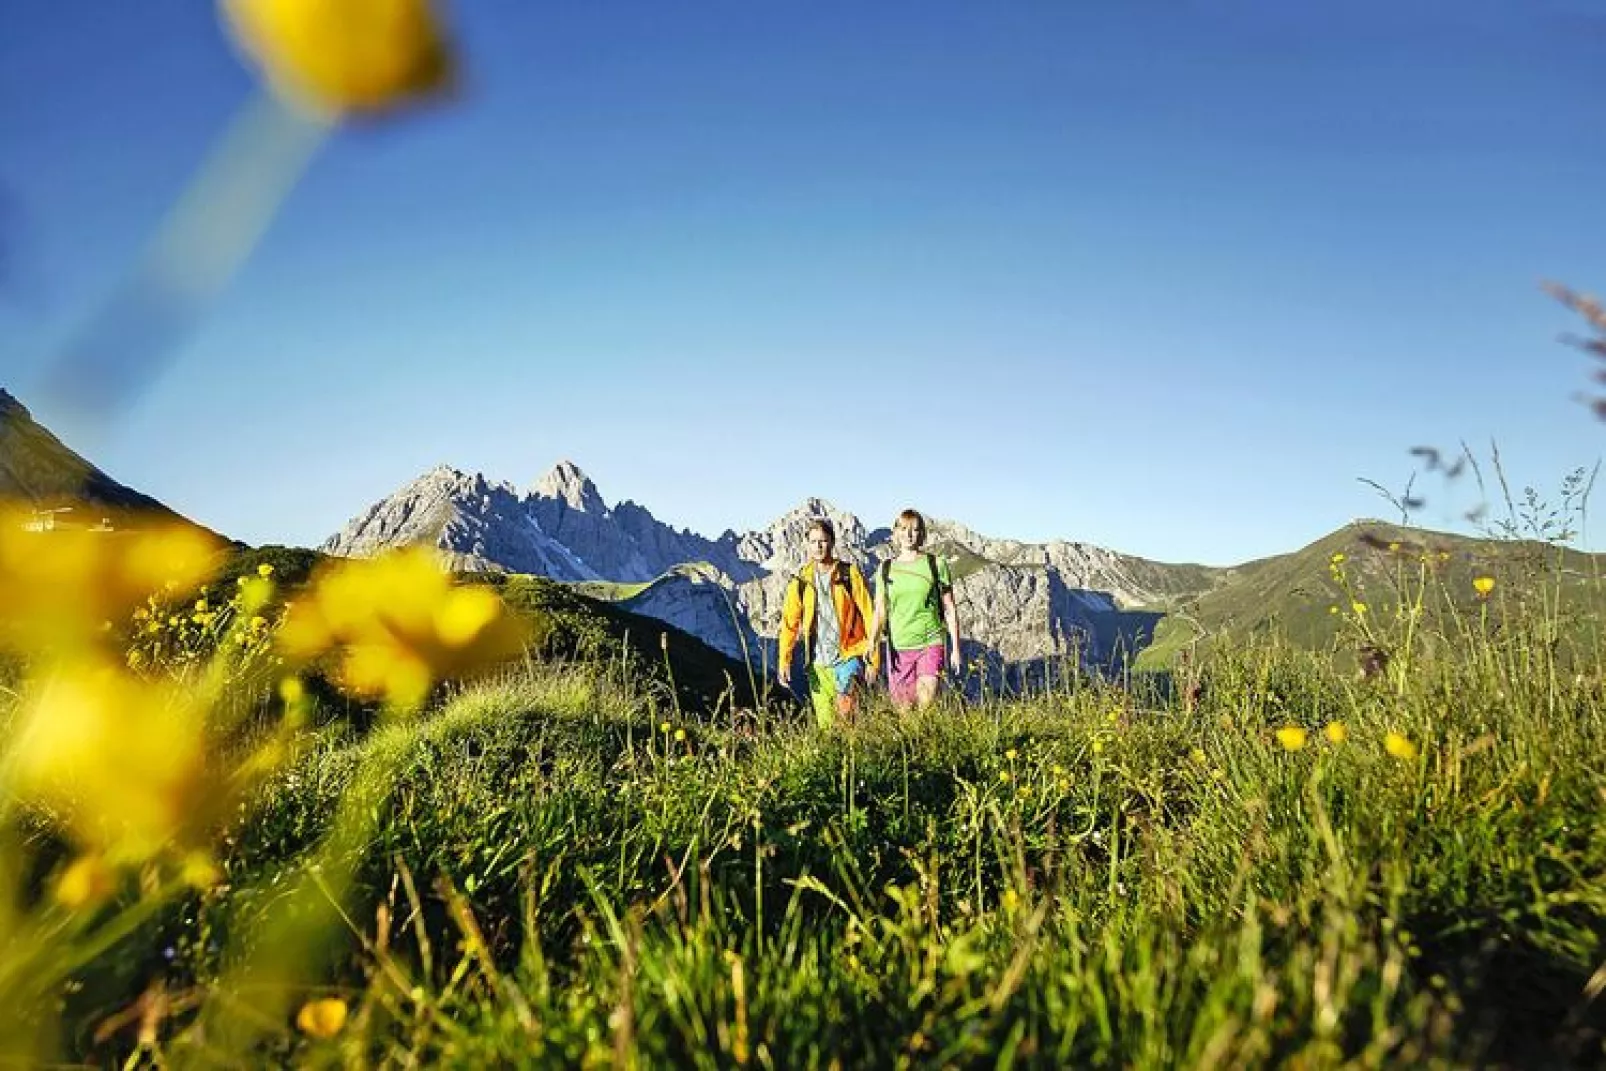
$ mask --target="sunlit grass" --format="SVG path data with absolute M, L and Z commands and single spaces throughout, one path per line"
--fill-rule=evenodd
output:
M 1548 640 L 1558 608 L 1504 579 L 1431 619 L 1408 610 L 1347 616 L 1346 638 L 1392 652 L 1379 671 L 1273 640 L 1220 645 L 1172 688 L 1123 688 L 1068 675 L 1063 689 L 1026 698 L 944 703 L 911 717 L 874 702 L 850 732 L 822 733 L 783 709 L 683 708 L 602 648 L 579 660 L 512 659 L 501 610 L 410 558 L 309 569 L 286 557 L 294 582 L 248 561 L 208 594 L 120 595 L 127 627 L 54 629 L 80 643 L 82 658 L 27 656 L 20 688 L 0 694 L 8 754 L 6 1048 L 24 1059 L 414 1062 L 829 1067 L 928 1065 L 1324 1066 L 1600 1059 L 1606 925 L 1606 684 L 1598 658 Z M 86 672 L 120 649 L 108 677 L 135 698 L 76 703 L 109 727 L 58 738 L 26 730 L 56 687 L 101 688 Z M 351 647 L 368 645 L 405 668 L 401 686 L 350 672 Z M 78 781 L 27 774 L 69 760 L 87 741 L 106 741 Z M 441 690 L 432 682 L 478 661 L 501 663 L 498 677 Z M 330 684 L 371 699 L 354 709 Z M 1406 576 L 1441 583 L 1417 561 Z

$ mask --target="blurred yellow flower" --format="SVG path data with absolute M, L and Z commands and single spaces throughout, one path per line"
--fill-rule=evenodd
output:
M 240 46 L 260 65 L 277 92 L 318 113 L 377 112 L 444 89 L 451 81 L 452 61 L 443 30 L 429 0 L 222 0 L 221 7 Z
M 124 620 L 153 594 L 164 589 L 188 591 L 209 577 L 220 563 L 221 544 L 213 537 L 190 525 L 160 522 L 142 530 L 138 517 L 127 520 L 128 528 L 111 534 L 87 529 L 33 530 L 31 510 L 0 508 L 0 616 L 10 627 L 0 640 L 31 650 L 74 650 L 98 643 L 105 620 Z
M 1358 616 L 1362 616 L 1366 614 L 1368 610 L 1367 606 L 1364 602 L 1354 601 L 1351 605 L 1351 609 L 1354 614 Z
M 1286 726 L 1277 730 L 1275 734 L 1277 740 L 1284 749 L 1291 752 L 1300 750 L 1305 746 L 1307 739 L 1307 730 L 1297 726 Z
M 257 573 L 259 577 L 265 579 L 271 576 L 274 571 L 274 566 L 268 563 L 261 563 L 257 568 Z
M 1331 555 L 1330 562 L 1335 565 L 1342 564 L 1347 560 L 1346 555 L 1342 552 L 1336 552 Z
M 79 857 L 66 867 L 58 878 L 54 890 L 55 900 L 64 906 L 74 910 L 98 904 L 111 895 L 115 888 L 115 872 L 98 853 L 90 853 Z
M 310 595 L 290 605 L 278 633 L 279 650 L 291 663 L 306 662 L 332 650 L 343 655 L 335 676 L 345 690 L 367 698 L 383 698 L 397 706 L 413 706 L 425 699 L 433 680 L 470 675 L 522 652 L 528 631 L 491 589 L 455 585 L 427 548 L 411 548 L 370 559 L 340 561 L 320 571 Z
M 348 1007 L 342 999 L 330 997 L 309 1001 L 302 1006 L 296 1018 L 297 1027 L 308 1036 L 318 1039 L 330 1039 L 340 1033 L 348 1017 Z
M 1016 749 L 1012 748 L 1006 750 L 1004 757 L 1009 761 L 1013 761 L 1018 757 L 1018 753 Z
M 687 732 L 683 729 L 677 729 L 674 733 L 674 739 L 678 742 L 684 742 L 687 738 Z
M 279 695 L 282 701 L 287 704 L 294 704 L 300 702 L 305 696 L 305 687 L 300 677 L 286 677 L 280 681 L 278 688 Z
M 1419 753 L 1416 745 L 1406 737 L 1398 732 L 1390 731 L 1385 735 L 1384 746 L 1388 754 L 1396 758 L 1407 761 L 1414 760 Z
M 1348 738 L 1347 727 L 1343 721 L 1335 721 L 1327 724 L 1324 730 L 1324 734 L 1329 742 L 1336 744 L 1344 743 Z
M 206 781 L 203 733 L 206 712 L 192 693 L 135 678 L 112 666 L 89 664 L 59 669 L 37 682 L 24 696 L 13 753 L 19 795 L 38 800 L 58 811 L 78 842 L 103 849 L 115 859 L 144 860 L 165 849 L 207 812 L 206 804 L 219 802 Z
M 1479 597 L 1486 597 L 1493 589 L 1495 585 L 1495 581 L 1493 577 L 1485 575 L 1474 578 L 1472 582 L 1472 586 Z

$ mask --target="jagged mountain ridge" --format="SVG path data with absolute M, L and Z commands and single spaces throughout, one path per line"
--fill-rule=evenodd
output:
M 690 631 L 727 655 L 772 662 L 784 587 L 806 559 L 804 535 L 814 517 L 828 517 L 837 530 L 839 553 L 868 571 L 889 552 L 887 528 L 868 530 L 856 515 L 812 497 L 763 528 L 738 535 L 730 530 L 713 540 L 657 520 L 646 508 L 627 500 L 610 508 L 591 479 L 573 463 L 563 460 L 521 495 L 511 486 L 441 465 L 365 511 L 319 548 L 333 554 L 364 555 L 397 545 L 422 544 L 440 548 L 461 568 L 536 574 L 567 581 L 633 585 L 618 592 L 623 606 Z M 955 521 L 931 521 L 931 548 L 951 562 L 969 653 L 1005 665 L 1069 656 L 1101 661 L 1146 643 L 1160 614 L 1148 608 L 1207 591 L 1228 574 L 1227 570 L 1152 562 L 1088 544 L 1064 541 L 1036 544 L 986 537 Z

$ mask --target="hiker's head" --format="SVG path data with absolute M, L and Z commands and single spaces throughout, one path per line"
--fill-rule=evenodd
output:
M 927 533 L 926 522 L 920 513 L 912 509 L 907 509 L 898 515 L 893 526 L 894 544 L 900 548 L 906 547 L 915 551 L 924 545 Z
M 832 524 L 824 518 L 815 518 L 806 529 L 806 543 L 811 560 L 819 562 L 830 561 L 836 538 Z

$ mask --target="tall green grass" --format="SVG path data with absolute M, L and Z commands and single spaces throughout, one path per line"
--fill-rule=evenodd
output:
M 196 1064 L 273 1061 L 388 1066 L 1119 1066 L 1142 1067 L 1589 1065 L 1606 1061 L 1606 679 L 1598 656 L 1554 643 L 1551 610 L 1510 597 L 1502 615 L 1474 610 L 1421 626 L 1402 617 L 1351 640 L 1383 641 L 1395 655 L 1379 673 L 1358 674 L 1341 652 L 1311 652 L 1269 639 L 1216 647 L 1172 690 L 1128 690 L 1068 675 L 1064 689 L 1018 700 L 948 701 L 912 717 L 874 703 L 852 730 L 823 735 L 784 710 L 721 705 L 709 716 L 667 705 L 606 662 L 532 663 L 510 677 L 455 693 L 420 719 L 368 729 L 328 721 L 253 802 L 223 851 L 224 882 L 168 911 L 83 969 L 62 997 L 64 1049 L 86 1060 Z M 339 999 L 351 1015 L 331 1038 L 298 1032 L 294 1009 L 318 997 Z

